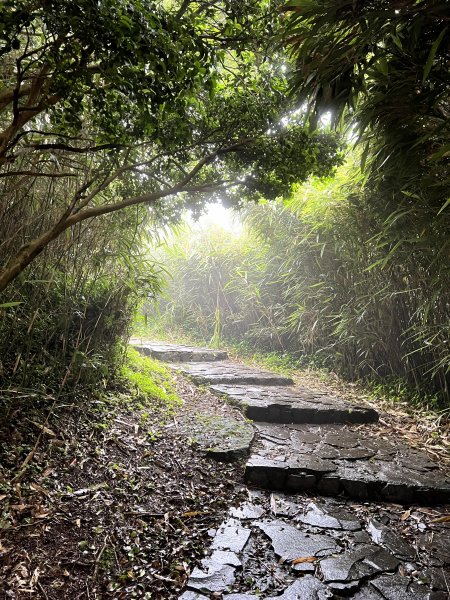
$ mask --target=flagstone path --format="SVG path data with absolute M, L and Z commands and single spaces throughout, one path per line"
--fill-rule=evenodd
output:
M 136 346 L 142 353 L 173 363 L 172 367 L 239 407 L 246 416 L 254 421 L 253 427 L 229 420 L 211 421 L 200 427 L 218 459 L 229 460 L 248 452 L 243 480 L 249 485 L 247 502 L 230 510 L 229 516 L 218 530 L 211 532 L 212 542 L 209 554 L 191 574 L 187 588 L 179 600 L 205 600 L 209 598 L 228 600 L 319 600 L 352 598 L 356 600 L 440 600 L 450 599 L 450 519 L 430 517 L 445 514 L 443 507 L 428 507 L 450 503 L 450 481 L 428 455 L 398 440 L 376 435 L 371 426 L 379 417 L 371 407 L 350 404 L 336 397 L 293 385 L 292 379 L 232 362 L 224 352 L 169 344 L 143 343 Z M 424 515 L 431 515 L 426 524 Z

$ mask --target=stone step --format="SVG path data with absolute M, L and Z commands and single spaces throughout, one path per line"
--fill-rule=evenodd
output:
M 353 405 L 333 396 L 299 387 L 294 388 L 273 386 L 269 387 L 261 386 L 248 386 L 232 385 L 213 385 L 210 389 L 215 393 L 222 396 L 240 408 L 249 419 L 274 423 L 305 423 L 314 424 L 337 423 L 369 423 L 378 421 L 378 413 L 373 409 L 358 405 Z
M 219 363 L 210 362 L 198 363 L 187 363 L 174 365 L 174 368 L 191 378 L 194 383 L 214 385 L 223 384 L 241 384 L 271 386 L 284 386 L 294 384 L 293 380 L 289 377 L 257 369 L 228 361 L 223 361 Z
M 159 360 L 165 362 L 209 362 L 220 361 L 228 359 L 228 354 L 226 351 L 207 348 L 194 347 L 183 345 L 171 344 L 156 342 L 145 342 L 139 343 L 138 339 L 131 339 L 131 345 L 142 354 Z
M 450 503 L 450 481 L 428 455 L 396 440 L 378 437 L 367 428 L 347 425 L 276 425 L 269 423 L 255 423 L 259 436 L 259 448 L 253 452 L 245 467 L 245 482 L 258 487 L 277 490 L 318 492 L 325 495 L 343 495 L 361 500 L 385 500 L 399 503 L 440 504 Z
M 405 521 L 401 507 L 385 503 L 381 506 L 365 504 L 364 508 L 356 503 L 342 499 L 328 499 L 312 500 L 299 496 L 259 492 L 249 492 L 249 499 L 229 511 L 228 516 L 216 530 L 211 531 L 212 541 L 208 554 L 192 572 L 180 600 L 207 600 L 214 597 L 230 600 L 332 600 L 447 600 L 450 583 L 450 537 L 446 522 L 436 522 L 436 515 L 446 513 L 432 511 L 429 517 L 413 507 Z

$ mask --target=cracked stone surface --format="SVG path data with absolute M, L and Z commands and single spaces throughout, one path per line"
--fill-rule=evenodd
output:
M 212 385 L 232 383 L 237 384 L 259 385 L 270 386 L 281 386 L 294 384 L 292 378 L 228 361 L 223 361 L 219 362 L 209 362 L 187 363 L 172 366 L 179 370 L 184 374 L 189 376 L 195 383 Z
M 226 351 L 207 348 L 201 348 L 175 344 L 170 344 L 159 342 L 141 342 L 138 338 L 130 340 L 133 347 L 141 353 L 164 362 L 207 362 L 227 360 L 228 356 Z
M 183 432 L 190 440 L 198 445 L 202 451 L 215 460 L 224 461 L 233 461 L 248 455 L 255 434 L 255 430 L 250 423 L 219 415 L 195 415 L 188 428 L 184 429 L 180 427 Z
M 224 397 L 241 408 L 248 418 L 257 421 L 265 421 L 275 423 L 305 423 L 314 424 L 337 423 L 369 423 L 378 421 L 378 413 L 373 409 L 358 405 L 353 405 L 333 396 L 300 387 L 271 386 L 231 385 L 222 384 L 210 386 L 213 392 Z
M 371 435 L 370 429 L 353 430 L 349 427 L 340 425 L 311 426 L 301 425 L 276 425 L 265 423 L 256 423 L 262 446 L 252 454 L 245 468 L 245 481 L 258 487 L 296 492 L 311 490 L 316 490 L 325 495 L 344 495 L 362 500 L 379 499 L 402 503 L 416 502 L 429 505 L 450 502 L 450 480 L 446 479 L 436 463 L 431 461 L 427 455 L 395 440 L 390 441 Z
M 394 439 L 388 439 L 372 434 L 368 424 L 377 420 L 377 413 L 362 406 L 352 405 L 331 396 L 292 386 L 291 378 L 233 363 L 218 351 L 152 343 L 138 348 L 143 352 L 167 361 L 197 383 L 212 385 L 212 390 L 240 407 L 246 416 L 254 420 L 258 436 L 255 449 L 246 466 L 245 479 L 253 487 L 247 490 L 249 499 L 231 510 L 219 528 L 210 532 L 212 543 L 206 557 L 192 571 L 181 600 L 327 600 L 441 600 L 450 599 L 450 524 L 438 517 L 449 513 L 449 507 L 421 508 L 416 504 L 434 505 L 450 502 L 450 482 L 427 455 Z M 203 449 L 224 460 L 246 452 L 250 446 L 254 429 L 246 422 L 199 416 L 198 424 L 186 434 L 194 437 Z M 261 488 L 290 491 L 296 494 L 270 493 Z M 413 504 L 407 511 L 400 504 Z
M 249 490 L 249 500 L 230 510 L 230 516 L 213 535 L 210 554 L 192 574 L 181 600 L 202 600 L 215 597 L 225 600 L 342 600 L 349 598 L 356 600 L 443 600 L 449 598 L 450 574 L 449 540 L 450 528 L 447 523 L 435 521 L 436 512 L 412 507 L 409 511 L 410 526 L 404 523 L 404 510 L 396 504 L 363 505 L 344 499 L 311 499 L 288 495 Z M 435 567 L 438 560 L 441 566 Z

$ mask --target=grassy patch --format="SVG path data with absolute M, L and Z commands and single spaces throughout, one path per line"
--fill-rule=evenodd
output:
M 175 390 L 175 381 L 169 369 L 156 360 L 140 355 L 134 348 L 128 347 L 126 354 L 125 362 L 121 369 L 121 375 L 131 389 L 134 402 L 137 403 L 137 408 L 143 409 L 142 415 L 143 419 L 149 418 L 156 413 L 164 419 L 164 415 L 168 417 L 173 415 L 182 402 Z

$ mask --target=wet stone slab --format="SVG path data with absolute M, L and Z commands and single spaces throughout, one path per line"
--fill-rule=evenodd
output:
M 346 426 L 330 425 L 318 426 L 296 425 L 275 425 L 267 423 L 255 423 L 260 439 L 260 446 L 250 457 L 245 470 L 245 481 L 260 488 L 286 490 L 291 492 L 316 491 L 324 495 L 342 495 L 363 500 L 386 500 L 399 503 L 442 504 L 450 502 L 450 481 L 433 461 L 425 454 L 396 441 L 375 437 L 368 428 L 354 430 Z
M 226 360 L 229 357 L 226 351 L 207 348 L 194 347 L 190 346 L 164 343 L 158 342 L 144 342 L 140 343 L 139 339 L 130 340 L 134 348 L 142 354 L 164 362 L 209 362 Z
M 444 523 L 434 523 L 435 511 L 424 524 L 420 517 L 424 509 L 410 507 L 411 522 L 418 525 L 406 529 L 402 516 L 404 512 L 397 504 L 363 505 L 342 499 L 309 499 L 281 493 L 250 492 L 248 500 L 230 510 L 230 515 L 217 530 L 211 532 L 212 540 L 208 558 L 203 559 L 200 567 L 193 570 L 186 591 L 179 597 L 183 600 L 199 600 L 215 598 L 226 600 L 343 600 L 349 598 L 357 600 L 448 600 L 450 558 L 448 554 L 449 532 Z M 434 567 L 438 554 L 441 558 L 441 567 Z
M 191 378 L 193 382 L 201 385 L 238 384 L 272 386 L 277 386 L 292 385 L 293 381 L 291 378 L 281 375 L 235 363 L 228 361 L 223 361 L 219 362 L 209 362 L 185 363 L 178 365 L 174 365 L 175 368 Z
M 378 421 L 378 414 L 374 409 L 358 405 L 353 405 L 333 396 L 300 387 L 290 388 L 282 386 L 254 386 L 248 385 L 222 384 L 210 386 L 213 392 L 224 397 L 241 408 L 249 419 L 274 423 L 303 423 L 314 424 L 337 423 L 369 423 Z
M 199 449 L 212 458 L 219 461 L 233 461 L 244 457 L 249 454 L 252 443 L 255 433 L 253 426 L 248 422 L 218 415 L 204 415 L 198 414 L 193 416 L 192 420 L 188 423 L 184 424 L 180 424 L 180 429 L 192 443 L 197 445 Z

